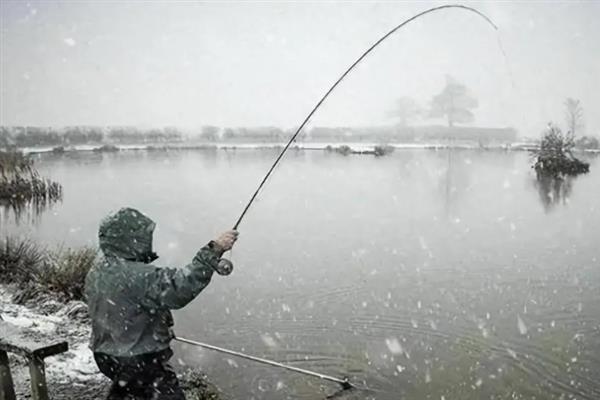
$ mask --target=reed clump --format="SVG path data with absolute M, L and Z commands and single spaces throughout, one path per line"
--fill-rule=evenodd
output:
M 329 145 L 325 147 L 325 151 L 329 152 L 333 152 L 344 155 L 345 156 L 352 154 L 353 152 L 350 146 L 346 145 L 342 145 L 335 147 Z
M 114 145 L 110 144 L 105 144 L 92 150 L 93 152 L 102 153 L 111 153 L 120 151 L 120 148 Z
M 378 145 L 374 147 L 374 155 L 377 157 L 388 155 L 394 152 L 394 147 L 389 145 Z
M 33 160 L 29 157 L 18 151 L 0 151 L 0 202 L 10 205 L 14 205 L 23 204 L 28 202 L 41 203 L 46 203 L 62 199 L 62 186 L 58 183 L 42 177 L 34 167 Z

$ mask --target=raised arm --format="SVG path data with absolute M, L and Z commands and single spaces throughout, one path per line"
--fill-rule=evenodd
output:
M 237 239 L 237 231 L 228 231 L 199 250 L 193 259 L 191 263 L 182 268 L 165 268 L 155 267 L 145 274 L 144 282 L 145 296 L 149 306 L 161 308 L 176 309 L 182 308 L 190 302 L 209 284 L 213 274 L 216 270 L 219 260 L 223 253 L 231 248 Z

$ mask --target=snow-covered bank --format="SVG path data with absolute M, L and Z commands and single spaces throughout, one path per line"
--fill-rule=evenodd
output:
M 59 342 L 63 340 L 69 342 L 69 350 L 64 353 L 50 357 L 46 361 L 46 374 L 49 391 L 53 399 L 66 398 L 74 398 L 89 399 L 102 397 L 81 397 L 81 389 L 89 390 L 93 387 L 92 393 L 98 394 L 98 389 L 104 393 L 110 382 L 100 374 L 96 367 L 92 353 L 88 347 L 90 329 L 80 311 L 83 305 L 76 301 L 62 304 L 50 298 L 43 298 L 36 301 L 37 307 L 31 302 L 26 305 L 15 304 L 12 297 L 17 293 L 14 287 L 0 284 L 0 314 L 5 321 L 30 330 L 34 336 L 36 332 L 53 335 Z M 10 355 L 11 367 L 17 398 L 25 398 L 30 390 L 30 385 L 28 369 L 24 361 L 18 357 Z
M 64 353 L 46 358 L 46 375 L 50 398 L 54 400 L 93 400 L 106 398 L 111 382 L 98 371 L 91 351 L 88 346 L 90 331 L 87 315 L 87 309 L 81 301 L 59 302 L 50 295 L 43 295 L 22 305 L 14 303 L 14 297 L 20 293 L 14 286 L 0 284 L 0 315 L 6 322 L 29 329 L 34 337 L 36 332 L 51 335 L 59 341 L 67 341 L 70 349 Z M 179 378 L 189 400 L 219 399 L 223 397 L 217 388 L 206 382 L 205 377 L 197 372 L 189 371 Z M 30 398 L 30 384 L 28 366 L 22 358 L 9 354 L 11 368 L 17 399 Z

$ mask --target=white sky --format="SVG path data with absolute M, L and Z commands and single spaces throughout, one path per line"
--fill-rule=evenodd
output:
M 129 1 L 1 1 L 0 121 L 1 125 L 139 125 L 195 127 L 209 123 L 222 126 L 297 125 L 348 65 L 385 32 L 417 12 L 442 3 L 418 2 L 253 2 Z M 413 22 L 384 44 L 334 92 L 312 120 L 313 125 L 355 126 L 392 123 L 387 114 L 399 96 L 411 96 L 424 106 L 443 88 L 446 73 L 465 83 L 479 100 L 474 126 L 515 126 L 523 136 L 537 136 L 550 120 L 564 124 L 564 98 L 573 97 L 582 100 L 587 134 L 600 134 L 600 1 L 529 2 L 466 2 L 484 12 L 499 26 L 507 61 L 502 56 L 495 31 L 476 15 L 460 10 L 445 10 Z

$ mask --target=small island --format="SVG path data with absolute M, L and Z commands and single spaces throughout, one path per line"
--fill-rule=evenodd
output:
M 589 172 L 589 163 L 580 160 L 574 156 L 572 151 L 575 146 L 574 136 L 571 132 L 564 134 L 557 126 L 550 124 L 547 131 L 541 141 L 539 149 L 534 152 L 535 156 L 535 163 L 533 166 L 536 172 L 538 179 L 547 178 L 562 179 L 568 176 L 574 176 Z

